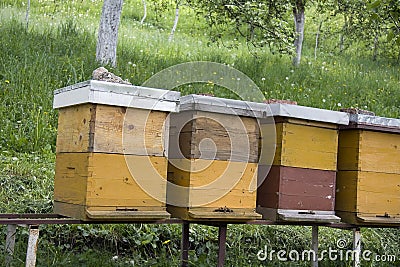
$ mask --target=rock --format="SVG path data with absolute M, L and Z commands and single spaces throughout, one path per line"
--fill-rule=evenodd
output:
M 375 114 L 375 113 L 370 111 L 357 108 L 344 108 L 340 109 L 341 112 L 345 112 L 351 114 L 358 114 L 374 116 Z
M 92 75 L 92 79 L 95 80 L 110 82 L 115 83 L 126 84 L 131 85 L 131 83 L 112 73 L 107 70 L 107 69 L 103 67 L 100 67 L 93 71 Z

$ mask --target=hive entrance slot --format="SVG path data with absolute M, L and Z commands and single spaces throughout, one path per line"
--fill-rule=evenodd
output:
M 386 213 L 383 215 L 376 215 L 376 217 L 381 218 L 391 218 L 391 217 L 388 213 L 384 212 Z
M 311 211 L 301 211 L 297 213 L 299 214 L 305 214 L 314 215 L 315 213 L 316 212 L 309 210 Z
M 125 212 L 130 211 L 138 211 L 138 209 L 134 208 L 116 208 L 116 211 L 121 211 Z
M 214 212 L 216 212 L 229 213 L 233 212 L 233 210 L 225 206 L 226 207 L 221 207 L 217 209 L 214 210 Z

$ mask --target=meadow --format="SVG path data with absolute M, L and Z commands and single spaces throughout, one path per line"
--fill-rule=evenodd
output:
M 259 87 L 267 99 L 292 99 L 302 105 L 334 110 L 344 107 L 357 107 L 375 112 L 379 116 L 400 118 L 400 63 L 381 52 L 376 61 L 372 61 L 372 52 L 361 43 L 353 43 L 347 50 L 340 52 L 337 43 L 340 36 L 330 33 L 322 34 L 317 56 L 314 55 L 315 28 L 312 14 L 307 28 L 302 62 L 299 67 L 292 67 L 290 55 L 277 55 L 267 49 L 249 48 L 241 38 L 233 36 L 220 42 L 212 39 L 212 32 L 201 17 L 183 5 L 177 31 L 172 42 L 167 42 L 174 16 L 173 5 L 167 5 L 164 9 L 148 4 L 148 15 L 144 24 L 140 24 L 143 10 L 139 0 L 128 0 L 124 5 L 119 36 L 117 67 L 106 66 L 111 71 L 138 86 L 159 71 L 175 64 L 193 61 L 211 61 L 229 65 L 248 75 Z M 100 0 L 83 1 L 71 0 L 58 1 L 46 0 L 32 1 L 28 27 L 25 18 L 25 1 L 2 0 L 0 7 L 0 213 L 47 213 L 52 211 L 55 147 L 57 128 L 57 113 L 52 107 L 53 93 L 55 89 L 90 79 L 93 70 L 100 65 L 95 61 L 96 34 L 102 4 Z M 38 254 L 38 266 L 178 266 L 180 258 L 180 225 L 64 225 L 42 226 Z M 266 245 L 271 249 L 304 250 L 310 247 L 311 227 L 229 225 L 228 232 L 226 265 L 231 266 L 308 266 L 309 262 L 271 263 L 258 261 L 255 254 Z M 214 266 L 217 254 L 217 228 L 196 225 L 190 228 L 191 254 L 191 266 Z M 399 265 L 399 229 L 378 229 L 362 228 L 363 248 L 378 254 L 397 255 L 397 262 L 387 266 Z M 321 227 L 321 249 L 335 246 L 337 240 L 342 239 L 351 247 L 351 232 Z M 178 87 L 182 94 L 205 92 L 221 97 L 236 97 L 225 90 L 212 84 Z M 18 231 L 16 251 L 13 266 L 24 266 L 27 230 L 22 228 Z M 320 266 L 349 266 L 350 262 L 326 262 Z M 363 261 L 363 266 L 386 266 L 380 263 Z M 0 241 L 0 251 L 4 252 L 4 243 Z M 4 262 L 4 253 L 0 253 L 0 262 Z M 2 234 L 7 230 L 1 227 Z

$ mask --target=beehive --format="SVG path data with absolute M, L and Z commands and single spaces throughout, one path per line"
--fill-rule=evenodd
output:
M 163 90 L 91 80 L 54 91 L 54 107 L 59 111 L 56 157 L 56 167 L 54 197 L 54 213 L 86 220 L 125 220 L 134 221 L 151 220 L 170 217 L 166 210 L 167 157 L 169 129 L 169 113 L 178 111 L 179 93 Z
M 275 133 L 269 124 L 261 122 L 261 134 L 264 142 L 268 140 L 271 144 L 264 145 L 259 167 L 259 185 L 257 195 L 257 211 L 262 214 L 265 219 L 277 221 L 332 222 L 340 220 L 334 215 L 335 193 L 335 183 L 337 166 L 338 125 L 348 124 L 348 118 L 345 113 L 287 104 L 269 104 L 275 122 Z M 273 151 L 270 146 L 275 146 L 275 153 L 271 164 L 263 155 L 268 155 L 269 151 Z M 271 139 L 276 141 L 271 143 Z
M 350 122 L 349 126 L 341 127 L 339 135 L 338 174 L 337 181 L 336 204 L 336 211 L 343 221 L 354 224 L 365 225 L 400 225 L 400 120 L 361 114 L 350 114 Z
M 181 98 L 180 113 L 171 114 L 171 119 L 168 174 L 168 182 L 167 194 L 168 210 L 172 216 L 193 221 L 211 220 L 216 221 L 243 221 L 262 217 L 255 212 L 256 190 L 256 180 L 259 152 L 259 129 L 257 117 L 264 116 L 263 111 L 264 104 L 196 95 L 189 95 Z

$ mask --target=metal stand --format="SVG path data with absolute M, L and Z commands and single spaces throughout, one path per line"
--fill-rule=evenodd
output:
M 353 267 L 360 267 L 361 265 L 360 259 L 361 251 L 361 232 L 360 228 L 354 228 L 353 231 L 353 248 L 354 254 Z
M 219 226 L 219 232 L 218 241 L 219 245 L 218 256 L 218 267 L 223 267 L 225 262 L 226 246 L 227 225 L 227 224 L 223 224 Z
M 312 250 L 314 251 L 315 255 L 312 260 L 311 262 L 312 262 L 311 266 L 314 267 L 318 267 L 318 242 L 319 244 L 318 235 L 318 227 L 317 225 L 313 225 L 312 228 Z
M 29 235 L 27 252 L 26 259 L 26 267 L 35 267 L 36 265 L 36 255 L 38 243 L 39 233 L 39 226 L 37 225 L 31 225 L 29 228 Z
M 7 228 L 7 232 L 5 250 L 5 254 L 6 252 L 5 259 L 5 264 L 7 267 L 10 266 L 13 259 L 14 250 L 15 244 L 15 238 L 17 225 L 8 225 Z
M 189 228 L 190 224 L 187 222 L 183 222 L 182 225 L 182 231 L 181 250 L 181 265 L 182 267 L 186 267 L 188 266 L 189 248 L 190 244 L 189 243 Z

